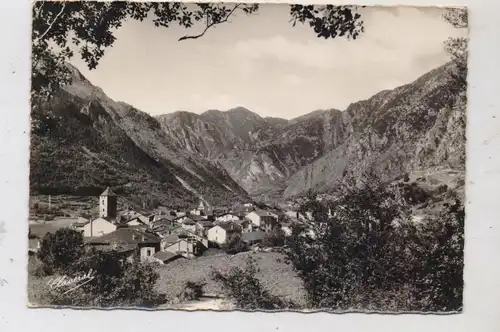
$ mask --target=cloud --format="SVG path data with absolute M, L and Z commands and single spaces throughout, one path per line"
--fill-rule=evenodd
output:
M 293 33 L 288 36 L 279 35 L 263 38 L 255 38 L 238 41 L 232 49 L 235 57 L 257 61 L 273 60 L 314 69 L 332 69 L 342 67 L 354 68 L 360 66 L 368 67 L 374 64 L 395 70 L 404 69 L 424 58 L 428 60 L 434 56 L 437 62 L 443 61 L 444 54 L 443 42 L 449 35 L 456 35 L 464 33 L 452 27 L 443 20 L 439 18 L 440 10 L 433 8 L 420 9 L 409 7 L 399 7 L 390 11 L 371 8 L 366 9 L 363 15 L 365 22 L 365 33 L 355 41 L 350 41 L 340 38 L 332 40 L 294 38 Z
M 99 86 L 112 98 L 129 102 L 143 111 L 158 114 L 182 109 L 194 112 L 202 112 L 209 108 L 228 109 L 242 104 L 261 115 L 293 117 L 321 108 L 336 108 L 343 109 L 353 102 L 368 98 L 381 90 L 393 88 L 411 82 L 426 72 L 449 61 L 442 45 L 448 37 L 463 34 L 441 19 L 442 10 L 434 8 L 393 7 L 389 8 L 366 7 L 361 13 L 366 32 L 354 42 L 339 38 L 326 40 L 317 38 L 308 26 L 297 25 L 294 29 L 289 23 L 288 6 L 263 6 L 258 15 L 251 17 L 239 17 L 229 24 L 218 27 L 202 38 L 187 42 L 177 42 L 178 37 L 186 32 L 173 28 L 163 29 L 133 21 L 125 23 L 114 47 L 109 49 L 96 70 L 91 72 L 83 67 L 83 73 L 95 84 Z
M 322 44 L 315 41 L 316 40 L 303 42 L 284 37 L 285 36 L 277 35 L 272 37 L 263 39 L 251 39 L 238 41 L 233 49 L 234 56 L 258 60 L 266 60 L 266 58 L 273 58 L 277 60 L 294 64 L 318 68 L 327 68 L 331 67 L 331 48 L 327 45 Z

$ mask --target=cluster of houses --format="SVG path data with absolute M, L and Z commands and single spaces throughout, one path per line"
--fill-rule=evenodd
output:
M 117 196 L 108 188 L 99 196 L 99 218 L 75 223 L 71 227 L 76 230 L 82 232 L 86 246 L 104 250 L 116 250 L 122 253 L 128 258 L 138 258 L 142 261 L 152 261 L 167 263 L 180 258 L 193 258 L 200 255 L 209 248 L 223 246 L 235 234 L 239 235 L 242 241 L 251 246 L 260 244 L 268 234 L 278 229 L 282 230 L 285 236 L 291 234 L 291 222 L 298 221 L 296 212 L 285 212 L 273 209 L 264 210 L 256 208 L 252 203 L 245 204 L 229 210 L 215 210 L 202 201 L 197 205 L 185 211 L 162 209 L 150 215 L 146 215 L 130 210 L 117 213 Z

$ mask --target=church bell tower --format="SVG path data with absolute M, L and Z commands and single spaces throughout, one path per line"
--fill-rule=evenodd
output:
M 102 218 L 107 218 L 116 219 L 117 215 L 117 198 L 116 194 L 113 193 L 109 187 L 100 195 L 99 202 L 99 216 Z

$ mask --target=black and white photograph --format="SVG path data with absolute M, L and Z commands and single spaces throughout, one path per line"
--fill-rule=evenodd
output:
M 460 313 L 463 309 L 463 296 L 467 97 L 468 19 L 466 7 L 436 6 L 374 6 L 209 2 L 37 1 L 32 4 L 30 175 L 27 287 L 29 307 L 171 310 L 426 313 Z

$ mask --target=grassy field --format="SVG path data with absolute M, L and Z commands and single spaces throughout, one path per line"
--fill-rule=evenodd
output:
M 28 279 L 27 288 L 28 302 L 32 305 L 37 306 L 50 305 L 47 297 L 46 299 L 45 294 L 49 288 L 48 283 L 51 279 L 57 276 L 39 277 L 35 276 L 35 270 L 42 264 L 39 260 L 34 257 L 29 257 L 27 269 L 28 269 Z
M 248 252 L 235 255 L 228 255 L 224 253 L 211 256 L 201 257 L 192 260 L 182 259 L 157 267 L 160 277 L 157 283 L 157 290 L 168 295 L 170 306 L 176 303 L 176 298 L 183 290 L 186 281 L 203 281 L 207 283 L 204 289 L 204 294 L 221 294 L 221 290 L 218 286 L 210 277 L 212 268 L 225 271 L 235 266 L 244 267 L 248 256 L 252 256 L 257 262 L 260 272 L 257 276 L 265 287 L 273 294 L 293 301 L 298 304 L 304 305 L 305 295 L 302 284 L 291 267 L 284 263 L 282 254 L 274 252 Z M 48 288 L 47 282 L 56 276 L 44 277 L 35 277 L 34 272 L 37 266 L 41 264 L 37 259 L 30 258 L 28 266 L 28 301 L 33 305 L 50 305 L 44 295 Z M 194 309 L 203 309 L 204 303 L 194 301 L 190 306 Z M 211 304 L 207 302 L 206 310 Z M 211 300 L 216 302 L 221 300 Z
M 184 285 L 186 281 L 202 281 L 207 283 L 203 291 L 208 294 L 221 294 L 221 289 L 210 277 L 212 269 L 226 271 L 235 266 L 244 267 L 248 256 L 252 256 L 256 261 L 259 268 L 260 272 L 257 276 L 265 287 L 274 295 L 291 300 L 300 305 L 304 305 L 305 295 L 302 283 L 293 270 L 292 267 L 284 263 L 282 254 L 274 252 L 247 252 L 234 255 L 220 254 L 212 256 L 202 257 L 191 260 L 181 259 L 158 267 L 160 278 L 157 284 L 158 291 L 165 293 L 170 298 L 174 298 L 182 292 Z

